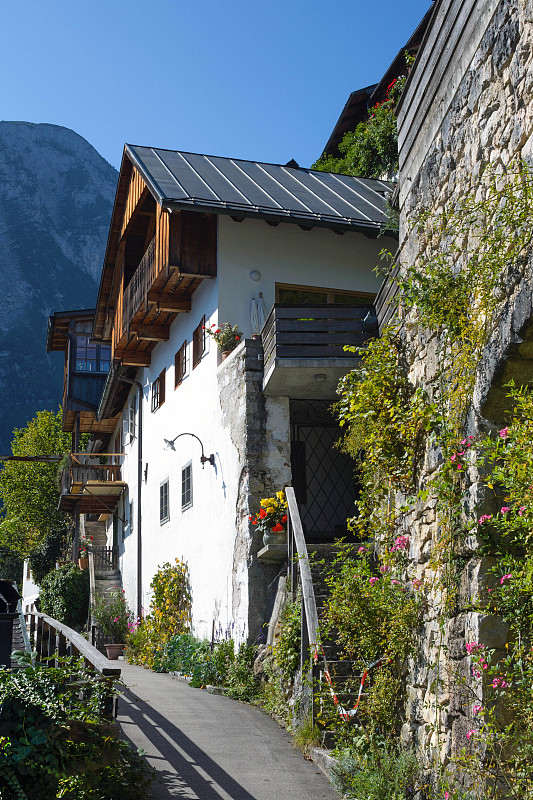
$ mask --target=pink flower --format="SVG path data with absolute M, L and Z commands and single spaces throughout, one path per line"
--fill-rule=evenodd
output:
M 512 578 L 512 573 L 508 573 L 508 574 L 503 575 L 500 580 L 500 581 L 501 586 L 504 582 L 504 581 Z
M 399 536 L 395 539 L 394 546 L 391 550 L 407 550 L 409 547 L 409 543 L 410 541 L 408 536 L 402 536 Z
M 462 469 L 462 465 L 460 464 L 458 464 L 457 469 L 460 470 Z
M 412 581 L 412 585 L 415 590 L 419 590 L 422 586 L 423 585 L 423 581 L 420 579 L 414 578 Z
M 386 565 L 381 565 L 379 569 L 380 569 L 380 572 L 385 573 L 390 571 L 390 566 Z
M 370 585 L 372 586 L 380 579 L 377 577 L 371 577 L 369 580 Z
M 366 552 L 367 548 L 363 546 L 362 546 L 358 548 L 358 553 L 362 553 Z
M 492 683 L 492 687 L 495 688 L 505 688 L 509 686 L 509 683 L 505 681 L 506 680 L 502 677 L 497 677 L 493 679 Z
M 392 585 L 399 585 L 399 581 L 395 579 L 392 579 L 391 582 Z
M 474 715 L 476 715 L 484 710 L 482 705 L 474 705 L 472 711 Z
M 447 790 L 444 794 L 444 800 L 449 800 L 450 798 L 450 794 Z
M 505 514 L 509 512 L 510 511 L 510 507 L 504 506 L 502 506 L 500 511 L 501 511 L 502 514 Z
M 475 734 L 475 730 L 469 730 L 466 735 L 466 737 L 468 740 Z
M 480 525 L 491 520 L 492 519 L 492 515 L 484 514 L 486 515 L 483 515 L 479 518 L 478 523 Z
M 521 506 L 518 511 L 518 515 L 521 516 L 522 516 L 525 510 L 525 506 Z
M 457 456 L 455 455 L 457 454 L 453 454 L 450 459 L 451 462 L 454 462 L 455 461 Z
M 503 428 L 502 428 L 499 433 L 499 436 L 504 439 L 508 438 L 508 434 L 509 428 L 507 427 Z
M 467 643 L 466 646 L 467 653 L 470 654 L 484 649 L 483 645 L 479 643 L 474 642 L 472 643 Z

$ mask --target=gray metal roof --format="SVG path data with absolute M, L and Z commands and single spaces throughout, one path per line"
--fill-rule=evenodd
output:
M 282 220 L 328 227 L 358 230 L 374 236 L 387 225 L 386 199 L 392 188 L 389 182 L 285 166 L 139 146 L 126 145 L 126 153 L 138 169 L 157 201 L 164 206 L 177 206 L 240 216 L 255 216 L 270 220 Z

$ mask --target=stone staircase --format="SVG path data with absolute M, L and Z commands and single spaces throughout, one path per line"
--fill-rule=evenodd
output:
M 119 569 L 113 569 L 100 559 L 95 559 L 94 578 L 94 584 L 92 588 L 94 596 L 105 600 L 109 599 L 114 591 L 122 588 L 122 581 L 121 574 Z M 106 529 L 104 522 L 90 521 L 85 521 L 84 528 L 85 538 L 91 539 L 91 547 L 97 549 L 107 547 Z M 92 623 L 91 627 L 92 631 L 92 641 L 94 645 L 102 649 L 103 641 L 99 635 L 96 624 Z
M 352 710 L 357 700 L 361 676 L 360 667 L 350 660 L 344 657 L 342 649 L 338 641 L 337 630 L 331 629 L 326 637 L 322 632 L 321 652 L 322 658 L 319 658 L 318 669 L 320 680 L 315 703 L 325 716 L 338 714 L 340 707 L 348 712 Z M 322 545 L 309 545 L 310 564 L 319 622 L 323 623 L 329 591 L 326 581 L 326 576 L 331 569 L 339 551 L 335 545 L 324 544 Z M 331 683 L 326 678 L 323 658 L 325 658 Z M 337 698 L 338 706 L 334 702 L 333 695 Z M 357 545 L 353 546 L 356 551 Z

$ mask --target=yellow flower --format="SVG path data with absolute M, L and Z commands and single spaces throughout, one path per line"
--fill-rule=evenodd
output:
M 260 501 L 260 505 L 264 507 L 268 506 L 270 504 L 270 500 L 268 499 L 263 499 Z
M 284 501 L 284 492 L 283 490 L 276 492 L 276 496 L 280 501 Z
M 276 508 L 272 506 L 268 506 L 266 510 L 269 514 L 275 513 L 276 509 Z

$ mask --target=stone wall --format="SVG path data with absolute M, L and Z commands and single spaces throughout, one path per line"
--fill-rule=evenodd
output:
M 522 0 L 442 2 L 437 4 L 428 46 L 420 52 L 400 107 L 400 262 L 405 266 L 416 262 L 422 243 L 411 225 L 421 212 L 440 210 L 463 196 L 476 196 L 482 172 L 488 164 L 496 171 L 508 168 L 515 158 L 533 162 L 533 3 Z M 466 732 L 471 726 L 472 695 L 459 688 L 459 680 L 471 681 L 471 667 L 464 644 L 475 641 L 497 648 L 504 648 L 508 627 L 498 618 L 481 609 L 487 600 L 487 572 L 494 560 L 477 556 L 477 543 L 472 536 L 465 544 L 455 613 L 442 623 L 443 596 L 438 590 L 430 593 L 417 643 L 417 656 L 411 659 L 406 673 L 407 695 L 403 739 L 416 745 L 429 763 L 435 756 L 443 761 L 466 745 Z M 504 403 L 503 383 L 511 376 L 520 384 L 533 381 L 531 333 L 533 274 L 531 259 L 510 266 L 491 336 L 479 370 L 466 434 L 484 432 L 500 422 Z M 419 504 L 403 522 L 403 529 L 411 534 L 410 574 L 431 584 L 435 576 L 431 557 L 440 531 L 435 499 Z M 412 313 L 402 308 L 401 330 L 409 362 L 409 379 L 432 395 L 439 367 L 436 335 L 420 330 Z M 477 475 L 472 471 L 466 512 L 491 513 L 490 499 L 484 497 Z M 420 485 L 440 466 L 440 453 L 428 448 L 421 468 Z M 470 16 L 457 17 L 454 29 L 449 13 L 452 6 Z M 432 70 L 440 70 L 440 84 L 432 88 Z
M 291 483 L 289 406 L 287 398 L 265 398 L 262 391 L 263 375 L 263 357 L 262 342 L 246 340 L 243 347 L 236 351 L 218 370 L 218 384 L 223 426 L 229 429 L 232 441 L 238 454 L 239 468 L 238 496 L 235 512 L 235 537 L 232 588 L 232 603 L 233 619 L 242 622 L 248 634 L 248 639 L 253 642 L 264 632 L 263 627 L 268 621 L 276 590 L 277 567 L 257 561 L 257 553 L 263 547 L 262 538 L 249 523 L 248 516 L 258 511 L 260 499 Z

